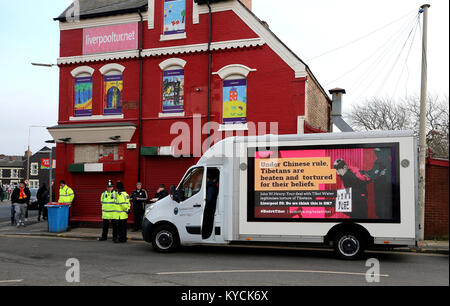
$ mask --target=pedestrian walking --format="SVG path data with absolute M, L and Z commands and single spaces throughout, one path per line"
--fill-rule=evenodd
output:
M 116 208 L 119 213 L 117 214 L 118 230 L 118 238 L 117 242 L 121 243 L 125 243 L 127 240 L 127 225 L 128 215 L 130 211 L 130 199 L 129 195 L 125 191 L 123 183 L 119 181 L 116 185 L 118 193 L 116 200 Z
M 116 219 L 116 215 L 118 215 L 118 211 L 116 208 L 117 191 L 114 190 L 114 184 L 110 179 L 107 183 L 106 190 L 102 194 L 100 199 L 102 208 L 102 217 L 103 221 L 102 234 L 98 239 L 98 241 L 107 241 L 109 226 L 111 222 L 112 228 L 113 240 L 114 242 L 118 240 L 118 223 Z
M 61 180 L 60 183 L 59 198 L 58 203 L 62 203 L 71 204 L 73 201 L 74 197 L 74 193 L 72 189 L 68 186 L 64 180 Z
M 132 208 L 134 219 L 133 227 L 133 231 L 135 232 L 141 229 L 142 229 L 142 222 L 145 210 L 145 203 L 148 199 L 148 195 L 146 190 L 142 188 L 142 184 L 143 183 L 139 182 L 136 185 L 136 190 L 133 191 L 131 195 L 130 199 L 132 202 Z
M 24 226 L 25 226 L 25 215 L 27 206 L 29 203 L 31 194 L 24 181 L 21 181 L 18 188 L 17 186 L 13 191 L 11 196 L 11 200 L 14 206 L 15 210 L 15 222 L 17 226 L 17 227 Z
M 3 187 L 4 186 L 0 185 L 0 201 L 3 202 L 4 192 Z
M 45 206 L 49 201 L 49 191 L 45 183 L 43 183 L 39 189 L 38 189 L 36 197 L 37 197 L 38 205 L 38 217 L 37 219 L 39 223 L 41 219 L 41 214 L 44 221 L 45 220 L 47 219 L 47 209 Z

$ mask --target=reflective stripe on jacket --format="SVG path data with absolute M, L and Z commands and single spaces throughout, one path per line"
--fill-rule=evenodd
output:
M 101 196 L 102 214 L 102 219 L 108 220 L 112 220 L 116 219 L 116 215 L 120 212 L 116 210 L 116 204 L 117 192 L 115 191 L 110 192 L 108 191 L 104 191 Z
M 119 192 L 116 199 L 116 207 L 117 211 L 119 211 L 117 220 L 124 220 L 128 218 L 128 213 L 130 209 L 130 198 L 128 194 L 124 191 L 123 192 Z
M 72 202 L 74 198 L 74 193 L 72 189 L 66 185 L 62 188 L 60 188 L 59 193 L 59 198 L 58 203 L 72 203 Z

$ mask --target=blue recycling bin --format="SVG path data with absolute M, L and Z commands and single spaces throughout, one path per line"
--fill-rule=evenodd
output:
M 59 233 L 67 231 L 68 226 L 69 214 L 69 210 L 70 204 L 65 204 L 59 203 L 56 205 L 53 204 L 44 206 L 48 208 L 48 222 L 49 232 L 54 233 Z

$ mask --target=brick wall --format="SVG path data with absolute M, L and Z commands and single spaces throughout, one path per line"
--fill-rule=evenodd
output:
M 330 127 L 329 127 L 331 112 L 330 106 L 328 100 L 317 84 L 312 78 L 307 78 L 306 95 L 306 120 L 307 124 L 316 129 L 326 132 L 330 132 Z
M 426 191 L 425 214 L 425 239 L 444 238 L 448 238 L 449 234 L 449 161 L 443 161 L 430 159 L 427 161 L 426 178 Z

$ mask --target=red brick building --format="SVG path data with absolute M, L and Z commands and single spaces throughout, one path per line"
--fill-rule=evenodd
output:
M 445 238 L 448 239 L 449 235 L 449 161 L 446 160 L 427 158 L 426 179 L 426 191 L 425 214 L 425 239 Z
M 251 11 L 251 1 L 211 1 L 211 11 L 204 0 L 134 0 L 110 1 L 106 8 L 103 1 L 81 0 L 79 7 L 72 5 L 57 18 L 60 26 L 60 93 L 58 125 L 48 129 L 57 143 L 58 166 L 56 172 L 56 181 L 63 179 L 74 189 L 76 196 L 71 211 L 71 221 L 100 221 L 99 197 L 108 179 L 124 181 L 127 191 L 133 190 L 137 181 L 141 181 L 150 193 L 154 193 L 160 182 L 169 185 L 177 184 L 188 167 L 195 164 L 209 135 L 213 135 L 212 141 L 235 134 L 265 134 L 271 132 L 268 125 L 274 121 L 278 126 L 276 133 L 283 134 L 331 132 L 331 100 L 305 63 L 271 32 L 267 24 L 259 20 Z M 190 140 L 187 146 L 174 145 L 173 141 L 186 129 L 190 130 Z M 212 122 L 210 131 L 199 132 L 207 122 Z M 261 124 L 267 128 L 255 130 Z M 178 153 L 184 157 L 175 158 Z

